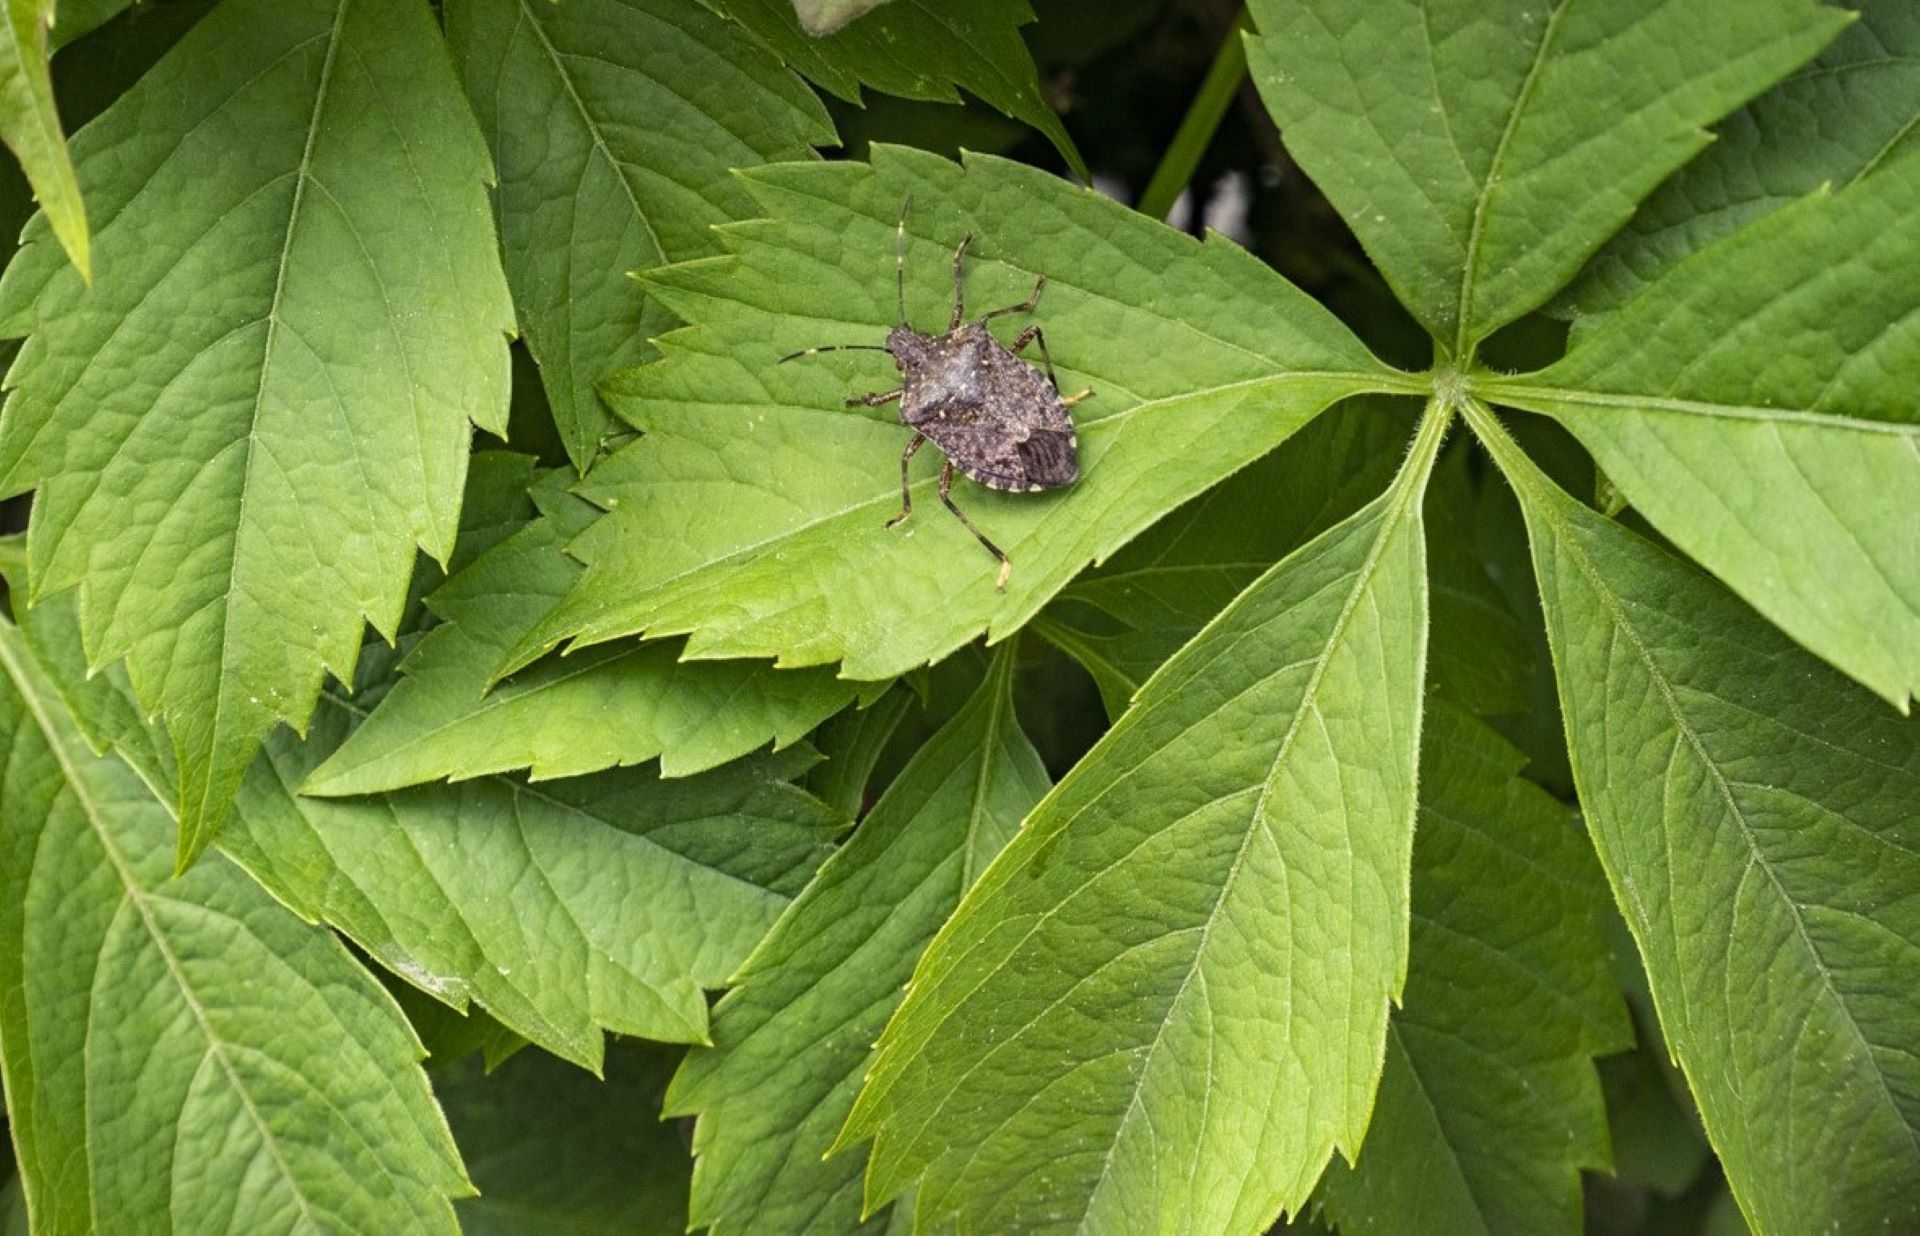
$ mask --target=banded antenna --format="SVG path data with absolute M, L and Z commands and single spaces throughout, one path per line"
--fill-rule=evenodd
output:
M 907 318 L 905 297 L 906 261 L 908 242 L 906 225 L 911 199 L 910 195 L 903 198 L 901 209 L 896 228 L 896 277 L 899 319 L 899 325 L 907 326 Z

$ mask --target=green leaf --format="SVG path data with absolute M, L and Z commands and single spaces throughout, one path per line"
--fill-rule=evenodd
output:
M 1036 67 L 1019 30 L 1034 19 L 1029 0 L 977 0 L 957 5 L 941 0 L 897 0 L 856 24 L 818 38 L 805 31 L 793 0 L 701 0 L 704 5 L 741 23 L 788 64 L 843 100 L 859 102 L 861 86 L 910 99 L 960 102 L 959 87 L 1044 134 L 1083 182 L 1091 179 L 1083 159 L 1041 90 Z
M 1419 818 L 1413 854 L 1411 950 L 1403 1007 L 1391 1016 L 1385 1065 L 1369 1133 L 1356 1166 L 1333 1165 L 1319 1196 L 1344 1236 L 1422 1232 L 1539 1234 L 1582 1231 L 1581 1170 L 1608 1167 L 1608 1125 L 1593 1057 L 1632 1046 L 1631 1029 L 1613 979 L 1603 930 L 1607 892 L 1589 846 L 1566 807 L 1518 775 L 1523 757 L 1497 734 L 1455 707 L 1430 708 L 1422 751 Z
M 52 21 L 48 32 L 51 49 L 55 51 L 102 26 L 133 4 L 133 0 L 51 0 L 47 7 L 53 10 Z
M 864 1156 L 853 1152 L 822 1161 L 855 1098 L 878 1035 L 926 943 L 1049 786 L 1045 770 L 1013 715 L 1013 652 L 1010 644 L 998 652 L 981 687 L 964 708 L 923 746 L 850 840 L 826 863 L 749 960 L 713 1014 L 712 1047 L 691 1051 L 668 1092 L 668 1115 L 697 1114 L 692 1224 L 716 1232 L 843 1233 L 861 1224 Z
M 961 167 L 915 151 L 879 148 L 875 163 L 783 165 L 750 171 L 747 182 L 774 220 L 723 230 L 736 256 L 668 268 L 648 281 L 692 327 L 661 340 L 666 359 L 623 374 L 606 388 L 617 410 L 648 432 L 597 468 L 583 492 L 610 512 L 569 547 L 589 568 L 572 593 L 506 663 L 515 669 L 570 636 L 576 647 L 634 634 L 691 634 L 689 657 L 774 656 L 789 667 L 843 660 L 846 677 L 877 680 L 939 658 L 986 631 L 996 640 L 1015 630 L 1087 563 L 1107 556 L 1162 514 L 1269 450 L 1328 404 L 1350 393 L 1408 382 L 1382 366 L 1333 318 L 1242 249 L 1220 240 L 1203 244 L 1036 170 L 985 157 Z M 947 321 L 953 247 L 967 230 L 977 234 L 966 276 L 974 309 L 1021 301 L 1043 271 L 1051 280 L 1038 312 L 1064 387 L 1091 383 L 1098 393 L 1076 408 L 1083 476 L 1069 492 L 1001 495 L 963 482 L 956 500 L 1012 557 L 1009 591 L 994 591 L 995 562 L 934 499 L 935 452 L 920 453 L 917 512 L 904 527 L 883 526 L 900 507 L 900 453 L 908 438 L 893 409 L 848 410 L 847 395 L 892 386 L 895 372 L 882 356 L 846 351 L 779 366 L 781 354 L 813 344 L 881 341 L 895 318 L 894 233 L 904 197 L 913 198 L 908 297 L 911 320 L 930 326 Z
M 342 801 L 304 798 L 292 792 L 339 739 L 347 708 L 332 702 L 315 718 L 315 738 L 304 746 L 277 735 L 247 780 L 222 846 L 274 895 L 303 916 L 331 923 L 399 976 L 460 1010 L 472 999 L 510 1028 L 557 1055 L 597 1069 L 604 1030 L 669 1041 L 701 1041 L 708 1031 L 704 988 L 722 986 L 818 866 L 845 820 L 785 781 L 811 761 L 799 751 L 673 781 L 631 769 L 533 787 L 501 776 Z
M 1894 375 L 1920 373 L 1920 281 L 1895 276 L 1920 261 L 1920 155 L 1913 154 L 1833 195 L 1818 193 L 1732 234 L 1676 268 L 1589 331 L 1577 331 L 1566 358 L 1536 375 L 1486 379 L 1479 389 L 1490 399 L 1553 415 L 1580 439 L 1614 483 L 1657 528 L 1802 644 L 1903 709 L 1920 685 L 1920 550 L 1910 516 L 1888 502 L 1920 493 L 1920 419 L 1909 384 Z
M 1608 0 L 1249 0 L 1262 36 L 1250 42 L 1251 73 L 1285 134 L 1288 149 L 1349 222 L 1400 298 L 1459 363 L 1485 335 L 1547 301 L 1630 216 L 1638 202 L 1710 140 L 1703 128 L 1815 54 L 1848 20 L 1847 13 L 1812 0 Z
M 84 203 L 55 105 L 49 70 L 48 25 L 54 17 L 54 0 L 4 0 L 4 32 L 0 32 L 0 137 L 19 160 L 53 233 L 83 282 L 91 278 L 88 227 Z
M 879 7 L 890 0 L 792 0 L 795 11 L 807 33 L 815 37 L 830 35 L 858 17 Z
M 435 1078 L 435 1087 L 481 1194 L 457 1205 L 463 1236 L 539 1236 L 560 1231 L 575 1236 L 680 1236 L 685 1232 L 690 1161 L 678 1129 L 655 1118 L 676 1054 L 659 1047 L 622 1042 L 608 1051 L 604 1081 L 541 1052 L 523 1052 L 495 1071 L 484 1073 L 473 1059 Z
M 864 813 L 867 792 L 882 754 L 915 700 L 907 687 L 895 685 L 870 706 L 842 711 L 817 729 L 810 740 L 822 757 L 822 762 L 808 773 L 805 783 L 809 791 L 852 819 Z
M 1492 576 L 1489 561 L 1476 536 L 1481 494 L 1469 472 L 1469 453 L 1464 442 L 1440 460 L 1427 502 L 1431 602 L 1430 681 L 1432 688 L 1478 716 L 1502 716 L 1526 712 L 1530 704 L 1534 676 L 1538 667 L 1528 632 Z
M 497 201 L 506 268 L 521 322 L 569 457 L 584 472 L 613 425 L 592 384 L 610 371 L 652 357 L 650 339 L 672 327 L 674 320 L 629 277 L 630 272 L 718 252 L 710 225 L 751 213 L 751 202 L 729 169 L 810 156 L 812 146 L 834 141 L 833 128 L 815 94 L 739 28 L 684 0 L 451 0 L 444 11 L 454 58 L 495 156 L 499 177 Z
M 1598 253 L 1573 290 L 1571 301 L 1584 316 L 1612 310 L 1681 261 L 1734 231 L 1827 186 L 1844 187 L 1920 146 L 1920 9 L 1907 0 L 1852 0 L 1859 20 L 1804 68 L 1716 126 L 1714 143 L 1670 178 L 1643 203 L 1630 224 Z
M 442 778 L 463 779 L 530 766 L 534 779 L 565 777 L 661 758 L 663 775 L 679 776 L 717 766 L 768 743 L 787 746 L 854 699 L 857 686 L 822 670 L 780 671 L 765 662 L 683 662 L 678 644 L 622 642 L 547 661 L 486 692 L 489 670 L 562 599 L 582 571 L 562 547 L 594 518 L 593 507 L 566 492 L 568 473 L 550 473 L 537 484 L 535 499 L 547 514 L 485 552 L 430 596 L 428 604 L 444 621 L 427 634 L 400 665 L 404 675 L 356 731 L 300 786 L 301 793 L 331 796 L 369 793 Z
M 1760 1232 L 1906 1230 L 1920 1224 L 1920 1060 L 1912 1046 L 1920 1013 L 1920 827 L 1920 729 L 1808 656 L 1709 579 L 1568 497 L 1538 472 L 1484 408 L 1473 409 L 1474 424 L 1520 495 L 1533 546 L 1580 794 L 1594 842 L 1644 962 L 1667 1042 L 1682 1066 L 1741 1208 Z
M 39 487 L 29 542 L 35 598 L 79 585 L 87 656 L 95 666 L 125 657 L 142 704 L 165 717 L 180 764 L 180 861 L 191 861 L 216 830 L 264 735 L 282 718 L 304 726 L 327 670 L 349 678 L 366 620 L 390 635 L 400 618 L 416 545 L 443 560 L 453 545 L 472 419 L 497 431 L 505 422 L 511 313 L 485 201 L 486 156 L 428 9 L 416 0 L 230 0 L 208 16 L 72 144 L 81 181 L 96 214 L 93 288 L 61 266 L 38 222 L 0 283 L 0 314 L 12 332 L 32 332 L 7 380 L 14 387 L 0 424 L 0 493 Z
M 12 1134 L 36 1231 L 126 1231 L 158 1226 L 184 1231 L 344 1230 L 454 1232 L 450 1196 L 470 1191 L 456 1152 L 417 1063 L 422 1052 L 396 1005 L 330 934 L 301 924 L 222 858 L 213 858 L 174 880 L 167 812 L 117 759 L 90 754 L 31 649 L 11 626 L 0 627 L 0 942 L 0 1051 Z
M 1036 620 L 1037 631 L 1081 662 L 1099 685 L 1109 716 L 1118 719 L 1147 678 L 1274 562 L 1365 504 L 1390 482 L 1406 438 L 1406 409 L 1385 400 L 1364 398 L 1345 402 L 1313 420 L 1274 451 L 1171 513 L 1103 564 L 1070 583 Z
M 1405 975 L 1407 898 L 1424 666 L 1426 595 L 1420 505 L 1447 417 L 1434 407 L 1399 478 L 1385 495 L 1273 567 L 1142 688 L 1137 703 L 1049 795 L 926 950 L 842 1136 L 842 1143 L 875 1134 L 866 1200 L 876 1206 L 918 1179 L 916 1221 L 978 1230 L 1263 1232 L 1281 1209 L 1299 1210 L 1336 1147 L 1352 1157 L 1367 1124 L 1385 1043 L 1388 1008 Z

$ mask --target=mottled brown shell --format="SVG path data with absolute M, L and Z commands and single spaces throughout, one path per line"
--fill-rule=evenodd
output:
M 924 336 L 906 327 L 895 328 L 886 342 L 904 378 L 899 412 L 903 421 L 931 440 L 968 478 L 994 489 L 1031 492 L 1069 485 L 1078 478 L 1077 441 L 1070 410 L 1047 377 L 996 340 L 984 323 L 975 320 L 941 336 Z

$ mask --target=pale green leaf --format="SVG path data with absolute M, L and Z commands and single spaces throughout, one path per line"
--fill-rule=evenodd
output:
M 613 424 L 592 385 L 610 371 L 651 357 L 650 339 L 674 325 L 671 316 L 645 296 L 628 272 L 719 252 L 709 226 L 751 213 L 751 201 L 729 170 L 775 160 L 802 159 L 835 136 L 817 96 L 744 31 L 687 0 L 450 0 L 445 9 L 449 43 L 498 167 L 497 207 L 506 266 L 520 320 L 569 456 L 584 471 Z
M 13 367 L 0 437 L 0 493 L 38 487 L 29 542 L 35 597 L 80 586 L 84 644 L 94 665 L 125 657 L 141 701 L 165 717 L 180 762 L 181 858 L 190 859 L 216 830 L 263 737 L 280 719 L 305 724 L 326 671 L 350 677 L 366 621 L 391 634 L 400 617 L 416 545 L 442 559 L 452 550 L 472 419 L 495 430 L 505 425 L 511 311 L 485 201 L 486 148 L 460 94 L 431 13 L 419 0 L 228 0 L 203 20 L 118 102 L 74 137 L 75 164 L 95 217 L 93 288 L 62 268 L 39 222 L 0 283 L 0 316 L 29 337 Z
M 1668 180 L 1643 203 L 1629 225 L 1599 252 L 1572 291 L 1571 301 L 1582 315 L 1612 310 L 1678 262 L 1724 236 L 1827 185 L 1843 187 L 1920 146 L 1920 7 L 1908 0 L 1850 0 L 1860 19 L 1812 62 L 1716 126 L 1714 143 Z
M 1284 132 L 1288 149 L 1344 216 L 1406 305 L 1460 362 L 1485 335 L 1547 301 L 1631 215 L 1637 203 L 1709 141 L 1704 128 L 1818 52 L 1849 19 L 1842 10 L 1805 0 L 1249 0 L 1261 34 L 1250 42 L 1251 73 Z
M 701 0 L 705 5 L 738 21 L 799 72 L 848 102 L 859 102 L 861 86 L 912 99 L 960 102 L 959 87 L 1044 134 L 1083 181 L 1090 178 L 1083 160 L 1041 89 L 1032 57 L 1019 30 L 1034 19 L 1029 0 L 972 0 L 962 5 L 943 0 L 896 0 L 858 23 L 818 38 L 806 32 L 793 0 Z
M 996 640 L 1015 630 L 1087 563 L 1104 557 L 1172 508 L 1269 450 L 1328 404 L 1357 390 L 1403 385 L 1328 314 L 1246 252 L 1220 239 L 1203 244 L 1056 178 L 1000 159 L 974 158 L 965 169 L 921 152 L 882 147 L 873 164 L 785 164 L 751 171 L 747 181 L 773 219 L 723 230 L 736 256 L 665 269 L 648 282 L 693 327 L 662 339 L 664 360 L 623 374 L 606 388 L 617 410 L 648 432 L 596 469 L 583 491 L 610 512 L 569 547 L 589 568 L 577 587 L 507 663 L 516 668 L 568 637 L 578 646 L 636 634 L 690 634 L 690 657 L 773 656 L 789 667 L 840 661 L 855 679 L 887 678 L 947 654 L 987 630 Z M 1022 301 L 1041 271 L 1051 280 L 1038 310 L 1064 389 L 1090 384 L 1098 392 L 1076 408 L 1082 477 L 1071 489 L 1043 495 L 998 493 L 961 481 L 955 499 L 1012 557 L 1009 590 L 995 592 L 995 562 L 935 498 L 936 450 L 917 457 L 914 518 L 896 529 L 883 526 L 900 508 L 900 454 L 909 437 L 892 408 L 848 410 L 847 396 L 896 385 L 895 369 L 882 354 L 843 351 L 778 365 L 781 355 L 813 344 L 880 342 L 895 319 L 894 232 L 904 198 L 911 196 L 908 305 L 914 323 L 942 330 L 952 300 L 951 255 L 964 232 L 977 234 L 966 276 L 974 311 Z
M 669 1041 L 700 1041 L 708 1033 L 704 988 L 720 987 L 737 968 L 822 860 L 844 820 L 784 780 L 811 762 L 803 753 L 733 765 L 698 777 L 663 781 L 650 772 L 628 769 L 534 787 L 503 776 L 340 801 L 299 797 L 292 791 L 339 738 L 347 709 L 329 698 L 305 747 L 276 735 L 246 781 L 221 846 L 277 897 L 304 916 L 333 924 L 390 970 L 457 1009 L 475 1000 L 505 1025 L 554 1053 L 593 1068 L 601 1061 L 603 1030 Z
M 390 998 L 329 933 L 301 924 L 223 858 L 213 857 L 176 880 L 167 811 L 116 758 L 91 754 L 30 648 L 10 626 L 0 626 L 0 933 L 0 1048 L 11 1129 L 36 1232 L 456 1231 L 449 1196 L 471 1191 L 419 1065 L 420 1046 Z
M 876 1206 L 917 1180 L 916 1223 L 927 1228 L 951 1217 L 962 1230 L 1258 1233 L 1304 1203 L 1336 1147 L 1352 1157 L 1366 1127 L 1384 1049 L 1389 1001 L 1399 994 L 1407 958 L 1407 899 L 1424 669 L 1426 586 L 1420 505 L 1446 420 L 1438 408 L 1426 418 L 1402 475 L 1385 495 L 1289 556 L 1255 583 L 1141 689 L 1137 703 L 1053 791 L 967 897 L 922 958 L 841 1140 L 875 1135 L 866 1196 Z
M 1920 1228 L 1920 1056 L 1913 1051 L 1920 996 L 1920 723 L 1902 718 L 1795 646 L 1707 577 L 1568 497 L 1536 470 L 1486 411 L 1474 409 L 1475 425 L 1521 496 L 1544 602 L 1580 798 L 1598 852 L 1646 967 L 1665 1037 L 1685 1073 L 1736 1197 L 1758 1231 L 1779 1233 L 1899 1231 Z
M 890 0 L 791 0 L 802 25 L 811 36 L 820 37 L 834 33 L 849 22 Z
M 1379 399 L 1360 399 L 1343 403 L 1309 423 L 1277 449 L 1168 515 L 1102 565 L 1070 583 L 1036 619 L 1036 630 L 1078 660 L 1094 676 L 1111 719 L 1120 717 L 1145 679 L 1273 563 L 1373 498 L 1390 482 L 1406 440 L 1407 409 Z
M 746 964 L 712 1016 L 712 1048 L 694 1048 L 673 1081 L 666 1107 L 670 1115 L 697 1114 L 692 1223 L 726 1236 L 735 1233 L 845 1233 L 861 1224 L 864 1154 L 847 1153 L 822 1161 L 854 1101 L 878 1036 L 922 950 L 970 885 L 1049 787 L 1045 771 L 1012 713 L 1012 646 L 1004 646 L 971 701 L 920 749 L 846 845 L 828 860 Z
M 356 731 L 300 786 L 302 793 L 332 796 L 368 793 L 428 781 L 530 768 L 534 779 L 566 777 L 660 758 L 664 775 L 678 776 L 711 768 L 769 743 L 788 745 L 853 700 L 857 686 L 821 669 L 781 671 L 764 662 L 682 662 L 679 642 L 611 644 L 543 662 L 487 692 L 488 672 L 563 598 L 582 570 L 561 548 L 594 518 L 591 506 L 566 492 L 567 474 L 551 473 L 539 482 L 535 498 L 548 515 L 514 532 L 433 593 L 427 603 L 444 620 L 420 641 L 401 664 L 403 675 Z
M 1392 1015 L 1384 1070 L 1369 1133 L 1356 1166 L 1333 1165 L 1319 1197 L 1344 1236 L 1393 1236 L 1421 1232 L 1529 1236 L 1582 1232 L 1581 1170 L 1608 1167 L 1608 1127 L 1593 1056 L 1631 1046 L 1631 1029 L 1613 979 L 1603 930 L 1607 892 L 1592 851 L 1567 808 L 1518 774 L 1522 757 L 1498 735 L 1456 707 L 1430 707 L 1423 742 L 1418 823 L 1413 855 L 1410 961 L 1403 1006 Z
M 55 237 L 83 281 L 91 277 L 87 214 L 56 108 L 49 72 L 48 22 L 53 14 L 53 0 L 3 0 L 4 31 L 0 31 L 0 137 L 20 162 Z
M 1904 277 L 1920 263 L 1920 153 L 1896 161 L 1836 194 L 1818 193 L 1747 226 L 1674 268 L 1621 309 L 1575 335 L 1566 358 L 1536 375 L 1488 379 L 1481 388 L 1490 399 L 1552 415 L 1576 435 L 1640 514 L 1794 638 L 1902 709 L 1920 685 L 1920 538 L 1913 534 L 1913 497 L 1920 494 L 1920 413 L 1910 375 L 1920 374 L 1920 280 Z
M 604 1081 L 539 1051 L 523 1052 L 497 1070 L 483 1073 L 474 1059 L 434 1077 L 435 1087 L 480 1193 L 457 1204 L 463 1236 L 679 1236 L 687 1230 L 687 1197 L 691 1160 L 677 1128 L 656 1118 L 677 1053 L 655 1046 L 621 1042 L 607 1052 Z

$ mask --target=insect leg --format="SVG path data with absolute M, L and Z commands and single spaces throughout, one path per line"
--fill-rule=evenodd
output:
M 949 332 L 958 328 L 964 320 L 964 258 L 974 236 L 970 231 L 962 239 L 955 252 L 953 260 L 953 268 L 955 291 L 954 305 L 949 326 Z
M 1029 343 L 1038 342 L 1041 351 L 1047 375 L 1057 394 L 1060 389 L 1048 347 L 1042 330 L 1037 324 L 1027 328 L 1016 338 L 1010 350 L 1018 355 Z
M 903 393 L 903 389 L 898 388 L 892 391 L 849 397 L 846 401 L 846 407 L 879 407 L 899 399 Z
M 988 312 L 982 318 L 982 322 L 1005 315 L 1031 313 L 1036 309 L 1047 282 L 1046 275 L 1039 275 L 1030 296 L 1021 303 Z
M 910 461 L 919 448 L 927 440 L 923 434 L 916 433 L 904 449 L 901 458 L 901 480 L 902 510 L 886 522 L 885 526 L 891 528 L 908 518 L 911 513 L 911 498 L 909 484 Z
M 945 464 L 940 475 L 938 492 L 942 502 L 998 561 L 1000 566 L 996 581 L 996 590 L 1004 591 L 1011 569 L 1010 559 L 994 542 L 990 540 L 952 500 L 950 493 L 954 471 L 954 466 L 950 458 Z

